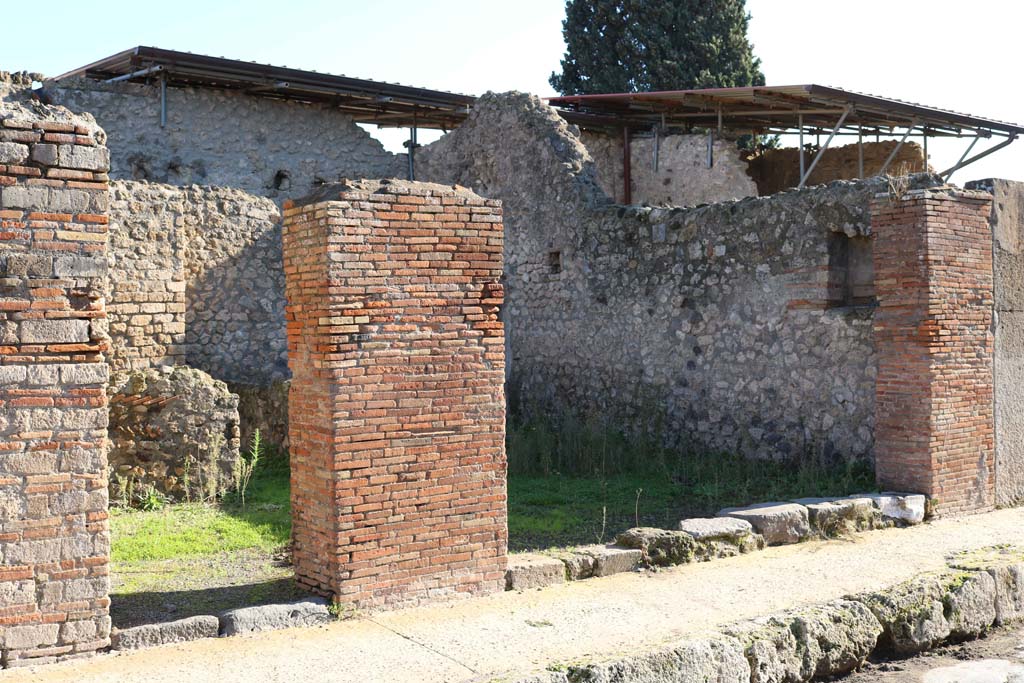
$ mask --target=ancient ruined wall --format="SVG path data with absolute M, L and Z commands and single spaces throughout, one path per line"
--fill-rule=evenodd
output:
M 990 220 L 993 236 L 993 254 L 995 317 L 994 359 L 995 393 L 995 501 L 997 505 L 1017 505 L 1024 501 L 1024 183 L 1002 180 L 983 180 L 967 184 L 968 188 L 982 190 L 993 194 L 993 208 Z
M 122 181 L 111 183 L 110 317 L 113 342 L 112 367 L 119 370 L 185 363 L 205 371 L 217 379 L 253 384 L 264 384 L 287 377 L 283 280 L 278 209 L 270 200 L 233 189 L 192 186 L 177 187 L 145 182 Z
M 868 204 L 882 181 L 849 183 L 686 210 L 612 207 L 596 183 L 588 153 L 554 111 L 528 95 L 485 95 L 465 125 L 423 151 L 423 166 L 433 179 L 461 183 L 503 201 L 506 227 L 507 326 L 511 360 L 510 390 L 519 406 L 600 413 L 608 425 L 657 428 L 668 438 L 703 450 L 737 452 L 753 456 L 870 458 L 873 451 L 875 353 L 872 337 L 872 307 L 844 305 L 871 302 L 857 287 L 855 272 L 872 284 L 870 269 L 863 273 L 864 252 L 870 255 Z M 518 173 L 517 168 L 535 168 L 532 174 Z
M 715 140 L 713 144 L 713 166 L 707 168 L 707 138 L 703 135 L 671 135 L 659 139 L 657 168 L 654 161 L 655 139 L 651 136 L 631 138 L 631 202 L 637 204 L 688 206 L 725 201 L 758 195 L 758 188 L 747 173 L 747 163 L 733 141 Z M 624 199 L 622 136 L 611 136 L 594 133 L 584 133 L 581 139 L 594 161 L 597 180 L 605 193 L 619 201 Z
M 759 196 L 769 195 L 798 185 L 800 180 L 799 151 L 796 147 L 768 150 L 750 161 L 749 173 L 756 183 Z M 859 155 L 857 143 L 828 148 L 809 177 L 807 185 L 818 185 L 841 179 L 855 179 L 859 177 Z M 886 172 L 896 175 L 922 172 L 924 163 L 922 147 L 913 142 L 904 143 Z M 863 146 L 865 176 L 870 177 L 878 174 L 889 155 L 898 143 L 892 140 L 879 142 L 865 142 Z M 814 154 L 806 153 L 805 162 L 809 168 Z M 806 142 L 813 142 L 812 138 L 807 138 Z
M 503 298 L 501 205 L 462 189 L 421 183 L 361 181 L 326 187 L 285 210 L 284 245 L 288 308 L 289 361 L 293 374 L 289 399 L 293 511 L 293 558 L 299 583 L 357 608 L 395 605 L 502 590 L 507 541 L 504 430 L 505 425 L 503 327 L 497 316 Z
M 85 655 L 109 644 L 107 488 L 106 481 L 107 368 L 102 355 L 107 346 L 103 283 L 106 273 L 108 155 L 103 132 L 90 117 L 75 117 L 58 108 L 0 104 L 0 419 L 0 665 L 11 667 Z
M 75 111 L 92 113 L 107 132 L 112 155 L 111 176 L 115 179 L 149 180 L 176 185 L 203 184 L 238 188 L 253 194 L 282 199 L 308 193 L 319 183 L 336 181 L 344 177 L 388 177 L 405 175 L 405 155 L 392 155 L 347 116 L 328 107 L 281 101 L 210 89 L 172 88 L 167 89 L 167 125 L 161 128 L 159 86 L 123 83 L 105 84 L 85 78 L 45 82 L 45 87 L 56 103 Z

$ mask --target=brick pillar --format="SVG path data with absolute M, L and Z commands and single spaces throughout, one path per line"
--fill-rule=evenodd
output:
M 101 356 L 107 345 L 103 292 L 106 269 L 108 155 L 103 134 L 91 121 L 71 117 L 61 109 L 46 118 L 26 109 L 0 106 L 0 360 L 0 650 L 5 668 L 83 655 L 109 644 L 107 489 L 105 444 L 107 419 L 106 398 L 107 367 Z
M 910 192 L 899 200 L 881 196 L 872 203 L 873 257 L 878 308 L 873 319 L 878 361 L 875 443 L 877 479 L 883 488 L 924 493 L 932 497 L 937 512 L 944 514 L 990 509 L 994 503 L 993 340 L 991 328 L 993 311 L 992 239 L 989 223 L 991 195 L 945 188 Z
M 452 187 L 396 181 L 363 181 L 330 186 L 295 205 L 285 203 L 283 234 L 290 367 L 293 375 L 289 398 L 294 556 L 297 579 L 305 586 L 361 608 L 409 604 L 430 598 L 501 590 L 507 545 L 504 431 L 504 334 L 498 311 L 503 298 L 501 204 Z

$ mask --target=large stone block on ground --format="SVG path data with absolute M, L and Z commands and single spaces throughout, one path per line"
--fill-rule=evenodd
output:
M 110 490 L 112 499 L 121 500 L 141 496 L 150 486 L 174 500 L 190 499 L 198 500 L 216 497 L 231 487 L 239 454 L 238 398 L 229 391 L 226 384 L 197 369 L 182 367 L 164 367 L 116 374 L 109 384 Z
M 614 545 L 604 545 L 596 544 L 572 548 L 567 550 L 552 552 L 551 556 L 563 562 L 567 578 L 571 580 L 579 580 L 594 577 L 601 577 L 636 570 L 643 562 L 642 550 Z
M 706 683 L 710 681 L 717 683 L 750 683 L 750 669 L 739 642 L 726 636 L 689 640 L 608 662 L 574 666 L 569 668 L 568 679 L 574 683 Z
M 875 506 L 880 512 L 882 517 L 906 525 L 916 525 L 924 521 L 927 510 L 927 500 L 925 495 L 905 493 L 884 492 L 878 493 L 861 494 L 850 498 L 858 498 L 863 497 L 871 499 Z
M 333 619 L 327 607 L 327 601 L 321 598 L 311 598 L 290 603 L 268 605 L 236 609 L 227 612 L 220 616 L 220 635 L 231 636 L 301 626 L 312 626 L 326 623 Z
M 218 617 L 211 615 L 201 615 L 165 623 L 143 625 L 123 630 L 116 630 L 111 634 L 112 649 L 117 650 L 138 649 L 173 643 L 190 641 L 205 638 L 218 637 L 220 625 Z
M 882 515 L 869 497 L 851 497 L 849 498 L 803 498 L 792 501 L 807 508 L 810 525 L 817 534 L 826 538 L 841 536 L 852 533 L 876 528 L 882 524 Z
M 694 561 L 698 543 L 686 532 L 660 529 L 648 527 L 637 527 L 617 535 L 616 542 L 619 546 L 641 550 L 644 564 L 656 566 L 670 566 Z
M 718 516 L 745 520 L 750 523 L 755 531 L 763 536 L 766 544 L 773 545 L 797 543 L 809 537 L 811 532 L 807 507 L 793 503 L 771 502 L 740 508 L 727 508 L 720 511 Z
M 961 552 L 950 559 L 948 563 L 952 569 L 973 572 L 983 571 L 989 574 L 994 581 L 995 601 L 995 625 L 1003 625 L 1024 619 L 1024 549 L 1015 546 L 1002 545 Z
M 506 590 L 524 590 L 564 583 L 566 579 L 566 567 L 560 559 L 540 554 L 523 553 L 510 555 L 505 575 Z
M 854 601 L 840 600 L 821 605 L 739 623 L 726 629 L 726 633 L 738 639 L 743 645 L 745 655 L 751 668 L 751 683 L 791 683 L 840 675 L 860 667 L 874 649 L 883 627 L 865 605 Z

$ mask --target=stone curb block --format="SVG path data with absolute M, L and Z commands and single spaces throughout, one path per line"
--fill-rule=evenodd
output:
M 730 517 L 744 520 L 750 523 L 756 532 L 763 536 L 767 545 L 781 545 L 801 542 L 811 536 L 811 530 L 807 508 L 801 505 L 783 502 L 769 502 L 741 508 L 726 508 L 718 512 L 718 517 Z
M 506 590 L 524 590 L 565 583 L 566 578 L 566 568 L 562 561 L 550 556 L 533 553 L 509 554 L 505 578 Z
M 152 647 L 166 644 L 190 641 L 205 638 L 215 638 L 219 636 L 220 623 L 218 617 L 211 615 L 203 615 L 164 623 L 144 625 L 112 632 L 111 637 L 111 650 L 128 650 Z
M 642 552 L 638 549 L 623 547 L 612 544 L 606 545 L 594 545 L 576 547 L 562 551 L 553 551 L 549 555 L 563 563 L 566 580 L 574 581 L 595 577 L 602 577 L 635 570 L 641 566 L 643 559 Z
M 831 678 L 858 669 L 874 651 L 908 657 L 953 639 L 968 639 L 978 637 L 995 624 L 1006 623 L 1024 616 L 1019 606 L 1024 605 L 1024 563 L 1016 556 L 998 563 L 974 563 L 970 570 L 957 569 L 922 575 L 882 590 L 725 626 L 721 633 L 608 661 L 578 664 L 517 679 L 517 683 L 642 683 L 681 682 L 804 683 L 819 678 Z
M 229 636 L 301 626 L 312 626 L 321 624 L 334 620 L 327 607 L 327 601 L 321 598 L 310 598 L 290 603 L 241 608 L 226 612 L 219 617 L 219 631 L 221 636 Z

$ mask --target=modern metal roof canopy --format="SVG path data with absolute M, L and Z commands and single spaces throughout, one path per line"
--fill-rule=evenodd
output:
M 356 122 L 390 126 L 412 126 L 424 128 L 452 129 L 464 120 L 476 97 L 401 85 L 169 50 L 140 46 L 116 54 L 58 76 L 56 80 L 79 76 L 111 82 L 153 83 L 165 87 L 200 87 L 236 90 L 252 96 L 329 104 L 351 116 Z
M 960 168 L 1010 144 L 1024 129 L 1019 125 L 887 98 L 810 84 L 789 86 L 768 86 L 656 92 L 568 96 L 549 98 L 549 103 L 559 109 L 566 119 L 585 128 L 605 129 L 656 130 L 670 126 L 721 131 L 725 129 L 763 134 L 828 133 L 829 137 L 809 167 L 805 169 L 801 153 L 801 186 L 806 181 L 821 155 L 835 136 L 902 135 L 900 146 L 910 137 L 923 137 L 926 155 L 928 137 L 963 137 L 971 139 L 970 146 L 956 165 L 941 173 L 947 177 Z M 998 140 L 998 144 L 968 159 L 975 144 L 983 137 Z M 883 167 L 883 173 L 898 151 L 898 146 Z

